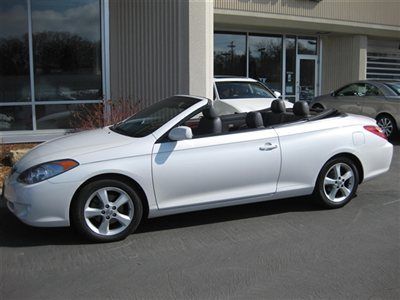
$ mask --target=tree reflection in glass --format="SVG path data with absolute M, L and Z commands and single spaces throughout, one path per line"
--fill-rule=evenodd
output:
M 32 15 L 35 81 L 35 92 L 37 101 L 56 100 L 89 100 L 102 98 L 101 48 L 100 37 L 100 4 L 98 0 L 71 1 L 67 0 L 52 1 L 42 0 L 32 0 Z
M 282 36 L 259 36 L 251 35 L 249 38 L 249 71 L 250 77 L 258 80 L 264 83 L 269 87 L 282 93 Z
M 242 34 L 236 34 L 214 33 L 214 75 L 227 75 L 246 76 L 246 35 Z
M 26 0 L 10 0 L 6 1 L 2 0 L 0 3 L 0 102 L 31 102 L 30 90 L 29 61 L 28 24 L 27 4 Z

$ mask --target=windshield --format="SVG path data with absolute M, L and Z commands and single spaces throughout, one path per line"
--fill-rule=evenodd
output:
M 202 100 L 188 97 L 171 97 L 156 103 L 120 123 L 114 125 L 109 129 L 121 134 L 133 137 L 143 137 L 149 135 L 175 117 L 193 105 Z
M 387 87 L 388 87 L 398 96 L 400 96 L 400 82 L 392 82 L 390 83 L 385 83 Z
M 267 88 L 260 83 L 256 82 L 216 82 L 216 85 L 220 99 L 231 99 L 252 98 L 276 98 Z

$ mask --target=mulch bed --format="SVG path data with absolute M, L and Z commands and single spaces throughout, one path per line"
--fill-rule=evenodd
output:
M 7 158 L 7 154 L 12 150 L 24 149 L 28 148 L 32 148 L 38 144 L 39 143 L 21 143 L 17 144 L 0 144 L 0 188 L 2 188 L 4 177 L 10 172 L 12 167 L 8 165 Z

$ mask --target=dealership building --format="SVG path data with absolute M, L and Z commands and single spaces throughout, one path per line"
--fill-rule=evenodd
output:
M 213 75 L 247 76 L 260 80 L 273 89 L 281 92 L 283 98 L 291 101 L 306 100 L 335 89 L 349 82 L 364 79 L 400 79 L 400 0 L 394 0 L 198 0 L 0 0 L 0 141 L 4 143 L 42 141 L 68 132 L 74 112 L 85 106 L 89 107 L 108 99 L 136 101 L 143 107 L 174 94 L 190 94 L 213 98 Z

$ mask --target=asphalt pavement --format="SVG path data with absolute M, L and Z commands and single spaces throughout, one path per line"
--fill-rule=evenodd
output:
M 172 216 L 149 220 L 140 226 L 139 231 L 123 241 L 110 244 L 88 244 L 68 228 L 54 229 L 39 229 L 23 225 L 2 206 L 0 210 L 0 299 L 116 299 L 120 298 L 139 299 L 337 299 L 400 299 L 400 143 L 396 142 L 395 152 L 390 172 L 360 186 L 357 196 L 346 207 L 335 210 L 322 210 L 311 202 L 310 197 L 294 198 Z

